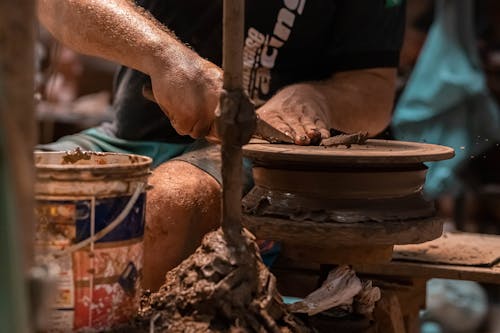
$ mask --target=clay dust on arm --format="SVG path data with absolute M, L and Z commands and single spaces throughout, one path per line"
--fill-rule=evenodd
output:
M 153 92 L 158 103 L 179 134 L 197 137 L 207 135 L 215 118 L 215 112 L 222 85 L 222 71 L 215 65 L 201 58 L 192 50 L 181 42 L 152 16 L 129 0 L 38 0 L 38 15 L 41 22 L 54 36 L 64 44 L 78 52 L 103 58 L 140 71 L 151 76 Z
M 164 53 L 192 52 L 172 35 L 151 16 L 131 1 L 127 0 L 38 0 L 38 16 L 41 22 L 54 36 L 64 44 L 78 52 L 89 55 L 101 57 L 141 71 L 148 74 L 152 71 L 151 65 L 155 62 L 152 58 L 160 56 Z

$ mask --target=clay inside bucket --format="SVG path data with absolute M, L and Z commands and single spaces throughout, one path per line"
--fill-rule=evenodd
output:
M 73 151 L 63 152 L 35 152 L 34 158 L 37 169 L 45 169 L 49 168 L 62 169 L 84 169 L 89 167 L 96 168 L 102 168 L 123 167 L 128 165 L 133 167 L 134 169 L 140 166 L 149 166 L 151 160 L 149 157 L 131 154 L 109 153 L 85 151 L 78 149 Z

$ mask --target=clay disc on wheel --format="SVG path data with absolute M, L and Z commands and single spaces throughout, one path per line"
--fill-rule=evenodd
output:
M 311 165 L 323 165 L 362 164 L 383 165 L 406 164 L 413 164 L 432 161 L 438 161 L 448 159 L 454 157 L 454 150 L 449 147 L 438 145 L 423 143 L 388 140 L 381 140 L 369 139 L 365 144 L 361 145 L 354 144 L 348 147 L 342 145 L 334 147 L 312 146 L 304 146 L 281 144 L 255 143 L 251 143 L 243 147 L 244 155 L 250 158 L 257 164 L 292 163 L 304 162 Z

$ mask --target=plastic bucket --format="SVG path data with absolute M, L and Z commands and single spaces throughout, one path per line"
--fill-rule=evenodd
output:
M 57 295 L 48 320 L 49 332 L 96 331 L 108 329 L 130 320 L 137 309 L 142 266 L 144 223 L 147 180 L 150 170 L 151 159 L 143 156 L 112 153 L 96 153 L 77 150 L 70 152 L 35 152 L 36 176 L 35 188 L 37 217 L 35 247 L 37 263 L 55 266 Z

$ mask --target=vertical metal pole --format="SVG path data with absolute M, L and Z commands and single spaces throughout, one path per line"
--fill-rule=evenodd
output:
M 244 34 L 244 0 L 224 0 L 223 15 L 223 59 L 224 81 L 224 89 L 228 91 L 242 89 L 243 38 Z
M 236 117 L 242 95 L 242 57 L 244 21 L 244 0 L 224 0 L 223 7 L 223 68 L 224 72 L 223 87 L 226 93 L 221 97 L 221 132 L 226 133 L 222 135 L 222 176 L 223 180 L 222 221 L 222 228 L 228 240 L 234 244 L 241 238 L 241 207 L 242 185 L 242 153 L 241 144 L 233 134 L 242 129 L 238 125 Z

